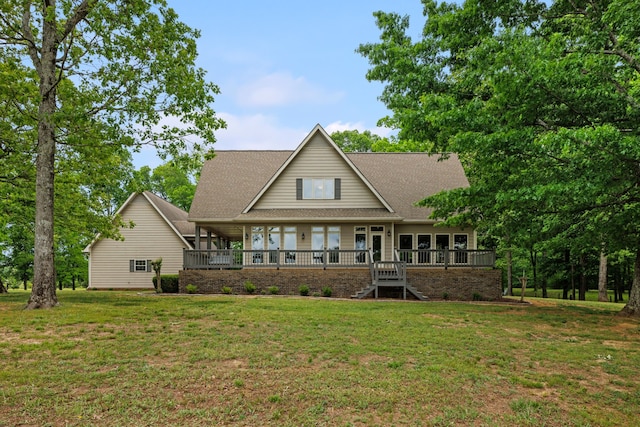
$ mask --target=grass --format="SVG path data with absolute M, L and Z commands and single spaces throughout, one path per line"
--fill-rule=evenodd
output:
M 452 425 L 505 426 L 619 426 L 636 424 L 640 402 L 640 321 L 616 316 L 621 307 L 615 304 L 531 299 L 532 305 L 440 302 L 353 301 L 321 298 L 166 295 L 65 290 L 59 293 L 61 307 L 46 311 L 23 311 L 29 294 L 17 290 L 0 298 L 0 421 L 0 425 L 71 426 L 167 425 L 292 426 L 447 426 Z
M 560 289 L 547 289 L 548 299 L 562 299 L 563 295 L 563 291 Z M 525 298 L 530 297 L 542 297 L 542 288 L 535 290 L 531 287 L 527 287 L 525 290 Z M 598 301 L 598 290 L 592 290 L 587 291 L 585 295 L 585 301 Z M 513 287 L 512 292 L 514 297 L 521 297 L 521 287 Z M 624 301 L 619 302 L 618 304 L 622 304 L 621 307 L 628 302 L 629 295 L 627 290 L 623 295 Z M 612 302 L 615 300 L 614 294 L 612 290 L 608 290 L 609 301 Z M 579 296 L 579 292 L 577 288 L 575 292 L 576 300 Z M 569 291 L 569 295 L 571 295 L 571 291 Z

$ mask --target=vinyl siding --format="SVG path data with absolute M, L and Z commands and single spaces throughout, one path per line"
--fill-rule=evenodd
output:
M 132 220 L 135 224 L 135 228 L 125 228 L 120 231 L 125 240 L 119 241 L 108 239 L 103 239 L 95 243 L 91 249 L 89 261 L 89 287 L 94 288 L 111 288 L 115 289 L 142 288 L 153 288 L 152 280 L 154 272 L 130 272 L 129 260 L 155 260 L 162 257 L 162 274 L 177 274 L 182 268 L 183 259 L 182 250 L 186 247 L 182 241 L 160 215 L 142 195 L 137 195 L 121 213 L 122 218 L 127 222 Z
M 383 205 L 338 153 L 320 134 L 316 134 L 299 153 L 254 206 L 255 209 L 286 209 L 309 208 L 383 208 Z M 296 200 L 296 178 L 341 178 L 340 200 Z

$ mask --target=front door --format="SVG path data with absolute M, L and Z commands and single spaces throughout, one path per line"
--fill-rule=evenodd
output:
M 385 259 L 384 248 L 384 227 L 371 227 L 371 237 L 373 256 L 373 261 L 381 261 Z

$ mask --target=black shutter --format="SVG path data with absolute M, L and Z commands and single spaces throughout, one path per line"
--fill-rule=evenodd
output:
M 134 272 L 135 270 L 135 260 L 129 260 L 129 262 L 130 272 Z
M 334 197 L 336 200 L 340 200 L 341 198 L 341 179 L 339 178 L 335 178 L 334 189 Z
M 296 179 L 296 199 L 298 200 L 302 200 L 303 198 L 303 181 L 301 178 L 297 178 L 299 179 Z
M 152 261 L 151 260 L 147 260 L 146 266 L 146 270 L 147 272 L 151 272 L 152 271 L 152 267 L 151 265 Z

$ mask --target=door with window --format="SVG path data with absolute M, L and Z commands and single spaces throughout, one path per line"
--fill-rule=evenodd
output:
M 384 241 L 384 226 L 372 226 L 370 229 L 370 233 L 372 249 L 373 253 L 373 261 L 381 261 L 385 260 Z
M 359 226 L 354 228 L 354 247 L 357 251 L 355 258 L 356 263 L 364 263 L 367 261 L 367 257 L 366 253 L 367 249 L 367 228 L 363 226 Z

